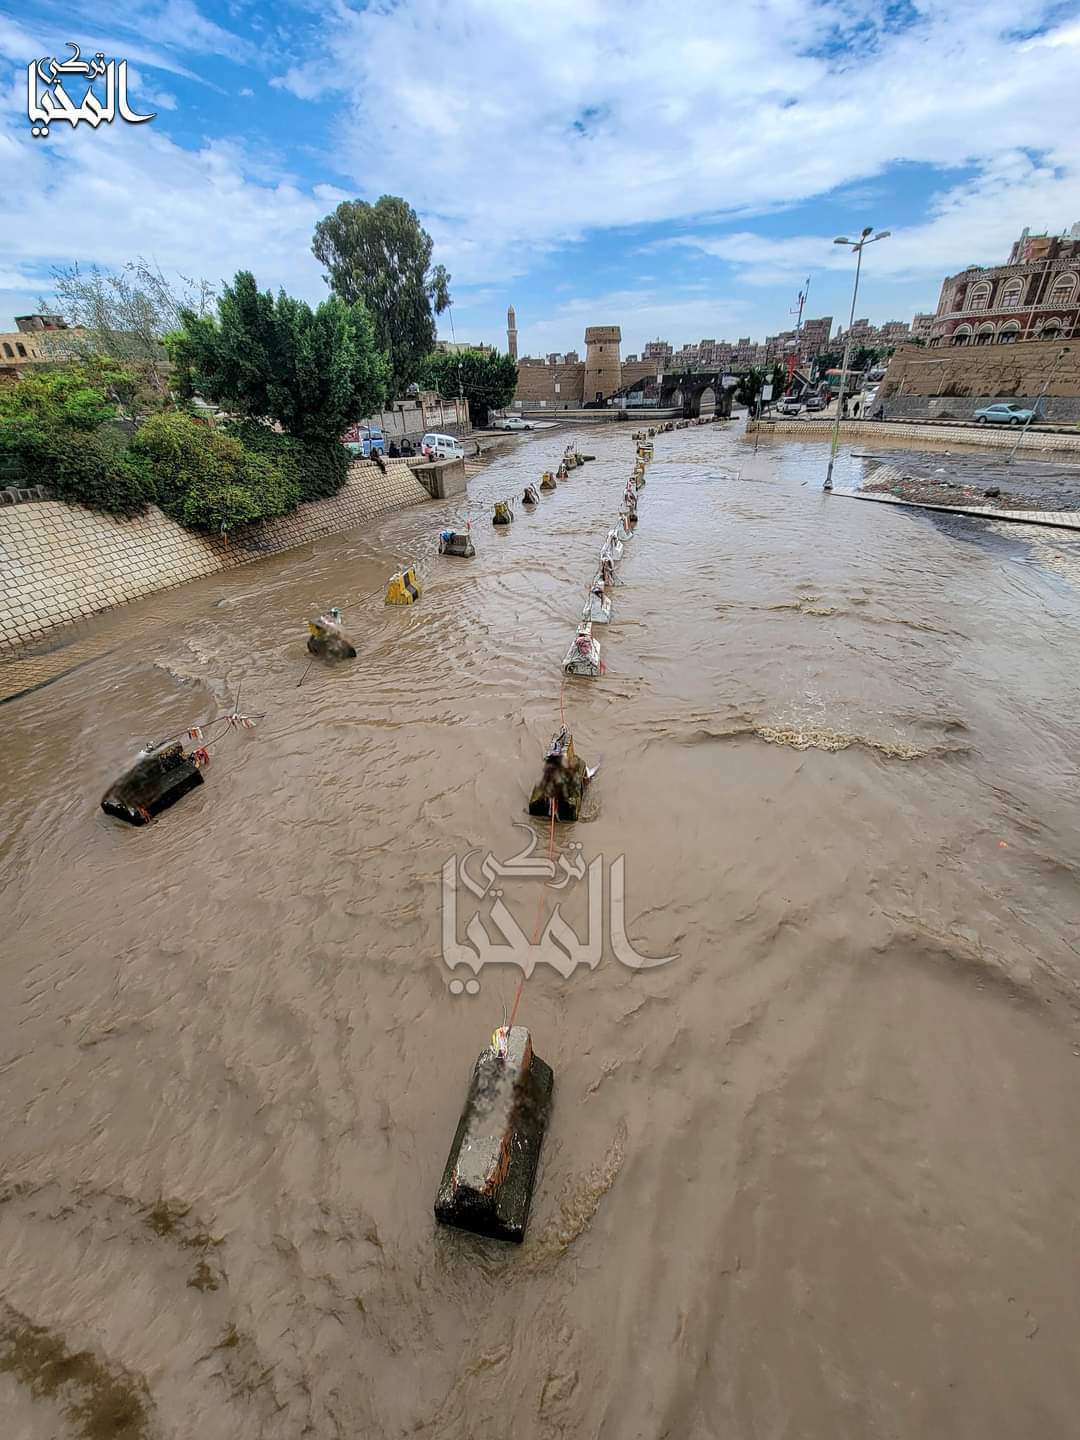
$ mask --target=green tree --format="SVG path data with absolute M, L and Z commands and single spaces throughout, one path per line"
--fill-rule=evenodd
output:
M 768 384 L 772 384 L 772 398 L 774 402 L 779 399 L 786 384 L 786 367 L 780 364 L 775 364 L 770 367 L 750 367 L 739 374 L 734 398 L 736 403 L 744 405 L 749 409 L 754 410 L 764 387 Z
M 205 313 L 214 293 L 209 283 L 179 277 L 181 289 L 166 279 L 159 267 L 140 257 L 114 272 L 76 265 L 52 269 L 53 299 L 41 302 L 42 310 L 54 311 L 65 318 L 68 328 L 43 332 L 38 338 L 46 354 L 60 361 L 83 360 L 104 356 L 122 364 L 134 377 L 131 397 L 142 410 L 162 403 L 168 396 L 164 336 L 178 326 L 181 308 L 200 314 Z
M 311 442 L 336 443 L 348 425 L 379 409 L 386 398 L 387 363 L 375 344 L 371 322 L 364 307 L 332 296 L 315 308 L 280 291 L 276 300 L 269 291 L 260 293 L 252 273 L 241 271 L 223 292 L 216 317 L 184 309 L 180 311 L 181 329 L 166 338 L 176 369 L 176 384 L 183 395 L 199 394 L 241 417 L 277 421 L 289 433 Z
M 759 396 L 766 381 L 766 370 L 762 367 L 750 367 L 739 373 L 735 393 L 735 402 L 752 410 L 756 407 Z
M 852 351 L 849 361 L 849 371 L 864 371 L 875 363 L 878 353 L 874 348 L 863 345 L 857 347 Z
M 425 357 L 433 350 L 436 334 L 434 318 L 450 306 L 449 275 L 442 265 L 431 266 L 433 243 L 411 206 L 399 197 L 383 196 L 374 205 L 361 201 L 345 201 L 315 225 L 312 250 L 327 269 L 327 279 L 334 293 L 349 304 L 364 303 L 373 319 L 377 346 L 389 357 L 395 395 L 419 378 Z
M 0 389 L 0 452 L 12 477 L 30 484 L 43 483 L 57 499 L 118 515 L 138 514 L 155 495 L 150 469 L 129 450 L 127 431 L 114 423 L 117 407 L 110 390 L 124 388 L 132 377 L 112 361 L 99 360 L 92 363 L 62 365 L 26 374 L 17 384 Z
M 455 398 L 461 393 L 468 402 L 473 423 L 482 427 L 487 425 L 490 410 L 503 408 L 512 401 L 516 389 L 518 374 L 517 363 L 511 356 L 488 350 L 466 349 L 455 353 L 433 352 L 426 357 L 421 372 L 422 383 L 447 398 Z

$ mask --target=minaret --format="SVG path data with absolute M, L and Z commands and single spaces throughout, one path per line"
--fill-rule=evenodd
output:
M 507 312 L 507 329 L 508 351 L 510 357 L 516 359 L 518 354 L 516 317 L 514 307 L 510 305 Z

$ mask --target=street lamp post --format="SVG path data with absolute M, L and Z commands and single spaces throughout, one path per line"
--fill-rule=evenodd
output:
M 862 252 L 868 244 L 887 238 L 891 232 L 886 230 L 873 234 L 873 227 L 864 227 L 859 241 L 851 241 L 846 237 L 837 237 L 833 243 L 849 246 L 857 255 L 857 261 L 848 329 L 845 339 L 839 392 L 827 473 L 823 488 L 827 493 L 832 490 L 832 475 L 839 442 L 839 428 L 845 394 L 851 343 L 851 330 L 853 326 L 861 267 Z
M 1056 356 L 1033 408 L 1029 419 L 1025 422 L 1015 443 L 1006 460 L 1007 465 L 1012 463 L 1028 428 L 1038 414 L 1038 408 L 1048 389 L 1058 365 L 1065 355 L 1070 352 L 1070 346 L 1063 346 Z

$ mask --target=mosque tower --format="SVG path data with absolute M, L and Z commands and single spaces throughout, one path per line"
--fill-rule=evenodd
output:
M 507 330 L 508 350 L 509 356 L 516 360 L 518 352 L 516 317 L 514 306 L 510 305 L 507 312 Z

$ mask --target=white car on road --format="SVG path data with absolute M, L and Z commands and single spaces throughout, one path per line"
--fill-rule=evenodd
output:
M 519 416 L 496 417 L 490 424 L 493 429 L 508 431 L 530 431 L 534 429 L 534 422 L 526 420 Z

